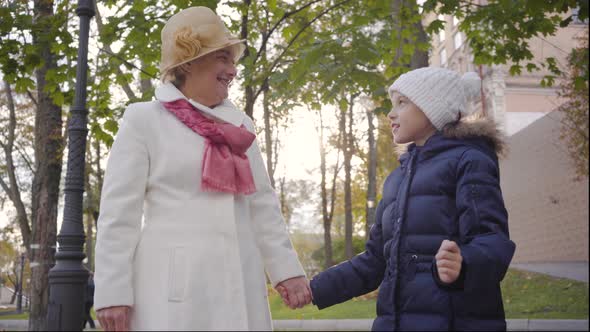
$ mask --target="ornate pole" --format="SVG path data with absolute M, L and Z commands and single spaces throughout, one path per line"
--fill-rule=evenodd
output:
M 47 325 L 48 330 L 58 331 L 83 331 L 84 300 L 85 290 L 89 273 L 81 263 L 85 256 L 83 249 L 85 238 L 83 223 L 83 203 L 85 158 L 87 135 L 87 112 L 86 105 L 88 40 L 90 21 L 95 14 L 93 0 L 79 0 L 76 12 L 80 20 L 79 44 L 74 104 L 71 108 L 71 116 L 68 129 L 68 156 L 66 182 L 64 191 L 65 197 L 64 216 L 58 239 L 58 250 L 56 254 L 56 265 L 49 271 L 49 301 Z

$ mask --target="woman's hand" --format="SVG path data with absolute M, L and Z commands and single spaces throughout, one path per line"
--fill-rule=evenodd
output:
M 279 283 L 276 287 L 277 290 L 282 297 L 285 304 L 289 306 L 291 309 L 300 308 L 310 303 L 312 299 L 312 295 L 311 290 L 309 285 L 309 281 L 306 277 L 302 276 L 285 280 Z
M 109 307 L 98 310 L 96 314 L 101 326 L 104 331 L 129 331 L 129 326 L 130 306 L 115 306 L 113 307 Z

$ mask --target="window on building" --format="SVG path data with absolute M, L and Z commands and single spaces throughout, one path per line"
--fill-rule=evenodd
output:
M 443 22 L 443 27 L 441 31 L 440 31 L 438 35 L 439 39 L 439 42 L 443 42 L 445 39 L 446 38 L 445 33 L 446 19 L 445 19 L 444 15 L 438 15 L 438 20 L 445 22 L 444 24 Z
M 462 45 L 463 43 L 463 39 L 461 33 L 462 32 L 456 32 L 453 39 L 454 41 L 454 45 L 455 49 L 459 49 Z
M 439 51 L 440 61 L 441 66 L 445 65 L 447 61 L 447 53 L 445 48 L 442 48 L 440 52 Z
M 459 21 L 457 17 L 453 16 L 453 25 L 454 27 L 458 25 L 459 23 Z

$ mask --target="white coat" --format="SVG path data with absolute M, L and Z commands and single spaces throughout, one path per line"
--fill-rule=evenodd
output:
M 257 192 L 248 196 L 214 192 L 203 192 L 200 188 L 204 139 L 183 124 L 159 103 L 186 97 L 172 84 L 168 83 L 156 88 L 156 101 L 131 104 L 127 109 L 109 156 L 102 193 L 95 254 L 95 309 L 123 305 L 132 306 L 131 328 L 137 330 L 272 330 L 264 269 L 274 287 L 280 281 L 305 274 L 290 241 L 275 192 L 272 188 L 256 140 L 246 153 L 250 161 Z M 212 109 L 189 100 L 196 107 L 219 120 L 239 126 L 243 124 L 254 133 L 253 121 L 227 100 Z

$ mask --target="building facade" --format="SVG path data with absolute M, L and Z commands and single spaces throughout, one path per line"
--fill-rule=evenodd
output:
M 478 66 L 473 63 L 473 56 L 464 34 L 459 29 L 459 21 L 451 16 L 437 16 L 432 14 L 424 19 L 425 26 L 436 19 L 445 21 L 445 29 L 431 38 L 430 65 L 444 67 L 461 72 L 476 71 L 482 79 L 483 97 L 484 104 L 480 106 L 487 115 L 494 118 L 504 130 L 511 151 L 505 160 L 501 160 L 501 185 L 509 215 L 509 225 L 512 239 L 516 242 L 517 248 L 513 262 L 588 261 L 588 177 L 579 181 L 574 180 L 575 172 L 564 144 L 559 139 L 561 113 L 555 111 L 562 102 L 557 96 L 558 82 L 552 87 L 542 87 L 540 81 L 547 72 L 541 71 L 529 73 L 524 70 L 522 75 L 514 76 L 509 75 L 510 65 Z M 535 63 L 539 63 L 548 57 L 555 57 L 562 68 L 565 68 L 566 58 L 572 49 L 578 46 L 578 40 L 588 28 L 588 23 L 575 20 L 569 26 L 559 29 L 555 36 L 529 40 Z

